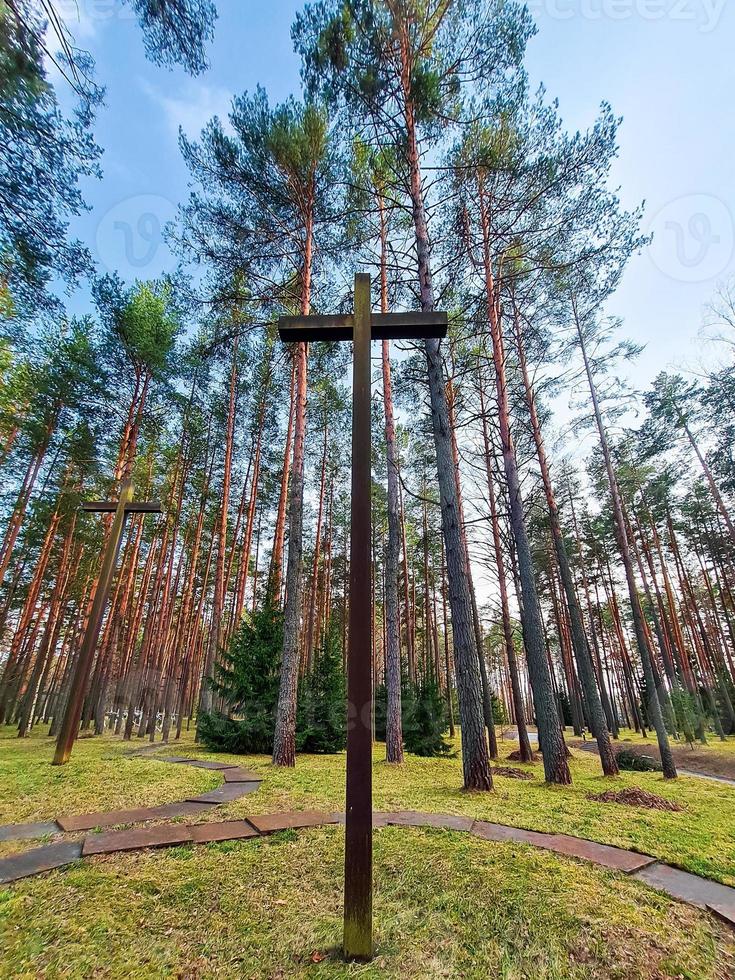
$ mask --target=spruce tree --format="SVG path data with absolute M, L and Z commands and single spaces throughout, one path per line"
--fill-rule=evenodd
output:
M 199 735 L 204 744 L 211 750 L 243 753 L 268 753 L 272 751 L 276 708 L 279 684 L 279 664 L 283 638 L 283 616 L 280 610 L 270 605 L 265 606 L 243 621 L 239 629 L 234 633 L 229 647 L 222 655 L 222 662 L 217 664 L 214 678 L 211 682 L 213 689 L 221 696 L 228 708 L 227 714 L 216 712 L 204 714 L 199 719 Z
M 422 757 L 440 757 L 452 754 L 452 746 L 443 738 L 447 728 L 446 713 L 446 703 L 431 667 L 427 666 L 426 670 L 421 674 L 416 685 L 408 684 L 403 693 L 404 716 L 403 720 L 404 740 L 406 751 Z
M 344 669 L 342 659 L 340 634 L 335 625 L 330 624 L 315 658 L 313 669 L 302 682 L 297 717 L 296 743 L 298 751 L 320 754 L 336 753 L 345 750 L 347 741 L 346 720 L 346 689 Z

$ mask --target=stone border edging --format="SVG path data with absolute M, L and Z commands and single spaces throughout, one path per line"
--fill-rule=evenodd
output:
M 53 820 L 0 826 L 0 842 L 33 839 L 114 826 L 119 824 L 136 823 L 193 815 L 207 810 L 211 807 L 234 801 L 258 789 L 263 777 L 244 769 L 235 763 L 222 763 L 176 756 L 155 758 L 155 761 L 177 764 L 221 772 L 225 781 L 220 787 L 196 796 L 187 797 L 183 800 L 151 807 L 141 807 L 125 810 L 104 811 L 58 817 Z M 128 755 L 143 755 L 147 750 L 143 749 Z
M 391 826 L 435 828 L 468 833 L 487 841 L 521 843 L 585 861 L 627 875 L 678 900 L 709 911 L 735 929 L 735 889 L 661 862 L 649 855 L 564 834 L 549 834 L 475 819 L 468 816 L 409 811 L 373 813 L 373 828 Z M 88 834 L 81 840 L 56 842 L 0 858 L 0 885 L 69 865 L 84 857 L 182 845 L 254 839 L 279 831 L 344 823 L 344 814 L 315 811 L 294 811 L 250 816 L 245 819 L 194 824 L 164 823 L 148 828 L 133 828 Z M 217 789 L 179 802 L 146 808 L 100 812 L 60 818 L 56 821 L 0 826 L 0 841 L 28 839 L 51 832 L 59 834 L 200 813 L 258 790 L 262 777 L 237 765 L 173 756 L 156 760 L 222 772 L 225 782 Z
M 676 899 L 711 912 L 728 925 L 735 927 L 735 889 L 670 866 L 647 855 L 566 835 L 546 834 L 456 815 L 402 811 L 393 813 L 375 812 L 374 828 L 391 826 L 433 828 L 469 833 L 486 841 L 515 842 L 542 848 L 558 855 L 580 859 L 627 875 Z M 4 884 L 71 864 L 83 857 L 173 846 L 260 838 L 279 831 L 344 823 L 344 814 L 313 811 L 295 811 L 251 816 L 246 819 L 189 825 L 171 824 L 88 835 L 81 841 L 56 843 L 0 859 L 0 883 Z

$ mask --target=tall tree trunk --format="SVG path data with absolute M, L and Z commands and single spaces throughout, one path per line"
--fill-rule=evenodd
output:
M 506 656 L 511 683 L 512 696 L 519 741 L 519 752 L 521 761 L 527 763 L 534 760 L 534 754 L 529 740 L 517 661 L 509 606 L 506 569 L 502 546 L 499 517 L 495 489 L 489 430 L 484 398 L 482 378 L 480 376 L 478 386 L 482 421 L 486 474 L 491 515 L 494 553 L 501 601 L 501 612 Z
M 596 423 L 612 498 L 614 523 L 619 548 L 624 567 L 633 617 L 634 628 L 645 677 L 649 719 L 656 731 L 663 770 L 665 778 L 672 779 L 677 777 L 676 768 L 664 722 L 655 681 L 651 652 L 645 630 L 625 525 L 620 494 L 602 416 L 591 366 L 588 358 L 581 323 L 574 303 L 574 313 L 577 333 L 591 396 Z
M 385 560 L 386 644 L 385 653 L 385 679 L 387 703 L 386 728 L 386 760 L 390 763 L 402 763 L 404 759 L 402 730 L 400 617 L 398 584 L 401 538 L 401 529 L 398 462 L 392 392 L 392 384 L 389 341 L 383 340 L 382 345 L 382 367 L 385 441 L 386 439 L 388 533 Z M 381 312 L 388 313 L 387 276 L 387 231 L 384 207 L 381 197 L 380 202 L 381 236 Z
M 529 374 L 524 342 L 518 314 L 514 309 L 514 324 L 516 341 L 527 406 L 548 509 L 553 543 L 569 615 L 572 646 L 582 688 L 591 731 L 597 743 L 603 772 L 607 776 L 617 776 L 619 771 L 598 688 L 590 650 L 576 593 L 565 540 L 562 531 L 558 507 L 551 479 L 550 469 L 536 404 L 534 389 Z
M 304 462 L 307 398 L 308 344 L 298 342 L 295 346 L 296 363 L 294 439 L 289 516 L 289 535 L 283 650 L 272 760 L 274 765 L 293 767 L 295 763 L 295 741 L 302 593 Z M 309 217 L 306 223 L 306 242 L 303 260 L 301 291 L 301 313 L 306 316 L 310 310 L 313 234 L 312 213 L 309 207 Z
M 445 688 L 450 738 L 454 739 L 455 733 L 453 699 L 451 677 L 449 645 L 449 631 L 447 609 L 447 596 L 446 565 L 443 539 L 442 542 L 442 585 L 443 635 L 445 678 Z
M 284 451 L 282 474 L 273 545 L 267 588 L 269 598 L 276 605 L 280 604 L 282 581 L 283 553 L 285 537 L 286 514 L 287 508 L 294 422 L 297 410 L 296 370 L 300 355 L 298 351 L 294 350 L 292 358 L 290 389 L 290 409 Z
M 456 435 L 455 396 L 453 381 L 447 383 L 447 397 L 449 424 L 451 436 L 453 460 L 457 486 L 457 503 L 461 526 L 461 531 L 465 556 L 466 571 L 472 604 L 473 624 L 482 685 L 483 705 L 483 717 L 488 735 L 490 755 L 491 759 L 498 759 L 498 747 L 492 705 L 492 696 L 487 671 L 481 625 L 473 580 L 464 515 L 464 506 L 461 485 L 459 461 L 459 450 Z
M 483 721 L 482 684 L 476 646 L 471 596 L 467 574 L 452 452 L 443 360 L 438 339 L 426 339 L 425 345 L 432 418 L 446 555 L 461 727 L 464 785 L 466 789 L 487 790 L 492 788 L 492 775 Z M 429 237 L 424 204 L 414 110 L 411 91 L 411 72 L 408 54 L 408 39 L 401 38 L 402 57 L 402 83 L 404 98 L 410 189 L 417 257 L 421 310 L 430 313 L 434 308 Z
M 239 331 L 234 338 L 230 379 L 222 496 L 217 527 L 217 556 L 215 572 L 211 627 L 200 693 L 199 710 L 201 714 L 212 713 L 214 702 L 212 683 L 216 662 L 223 636 L 223 627 L 225 575 L 225 566 L 227 554 L 227 533 L 234 437 L 235 418 L 237 395 Z
M 312 669 L 314 661 L 314 630 L 316 618 L 319 566 L 321 554 L 322 526 L 324 511 L 328 441 L 328 415 L 325 407 L 324 418 L 322 456 L 320 472 L 319 499 L 316 527 L 309 600 L 307 611 L 307 624 L 305 642 L 305 664 L 308 671 Z
M 49 424 L 40 443 L 28 464 L 21 487 L 0 547 L 0 588 L 4 582 L 5 577 L 11 558 L 14 546 L 21 528 L 25 513 L 48 448 L 56 421 L 56 416 L 54 422 Z M 0 631 L 4 626 L 4 621 L 0 626 Z
M 492 271 L 490 225 L 481 175 L 477 174 L 483 247 L 483 263 L 488 317 L 491 335 L 502 452 L 509 497 L 511 527 L 515 543 L 523 605 L 523 621 L 528 665 L 546 777 L 549 783 L 571 784 L 571 775 L 544 642 L 544 634 L 531 551 L 527 531 L 515 448 L 510 426 L 510 411 L 506 379 L 506 360 L 500 318 L 500 300 Z

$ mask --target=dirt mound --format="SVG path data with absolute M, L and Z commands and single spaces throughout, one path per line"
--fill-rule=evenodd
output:
M 632 788 L 621 791 L 609 791 L 599 794 L 588 794 L 587 798 L 593 801 L 607 803 L 614 803 L 648 809 L 663 811 L 681 812 L 684 808 L 678 804 L 638 788 Z
M 507 757 L 509 761 L 522 761 L 520 750 L 516 750 L 512 752 Z M 537 761 L 537 753 L 533 753 L 531 761 Z
M 535 778 L 533 774 L 516 768 L 503 766 L 498 766 L 492 768 L 493 775 L 503 776 L 508 778 L 526 780 L 531 780 Z

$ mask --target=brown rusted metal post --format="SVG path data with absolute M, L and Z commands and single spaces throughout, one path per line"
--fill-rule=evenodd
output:
M 370 960 L 373 954 L 372 915 L 372 576 L 371 533 L 371 340 L 441 338 L 447 333 L 447 314 L 442 312 L 422 313 L 371 313 L 370 275 L 358 273 L 355 278 L 354 314 L 292 316 L 279 318 L 279 335 L 287 343 L 314 341 L 354 341 L 353 382 L 352 491 L 349 634 L 347 671 L 348 727 L 347 758 L 345 878 L 343 953 L 348 960 Z
M 53 765 L 63 765 L 68 761 L 78 734 L 84 700 L 95 652 L 113 579 L 127 515 L 132 512 L 149 513 L 159 513 L 161 508 L 159 503 L 133 504 L 133 488 L 131 480 L 125 480 L 121 486 L 120 499 L 116 502 L 102 502 L 83 505 L 82 510 L 94 512 L 114 512 L 114 518 L 106 547 L 89 619 L 83 639 L 57 740 Z
M 348 708 L 344 917 L 344 954 L 347 959 L 370 960 L 373 953 L 372 924 L 372 715 L 371 530 L 371 317 L 370 275 L 358 273 L 355 277 L 354 317 L 351 540 L 347 682 Z

